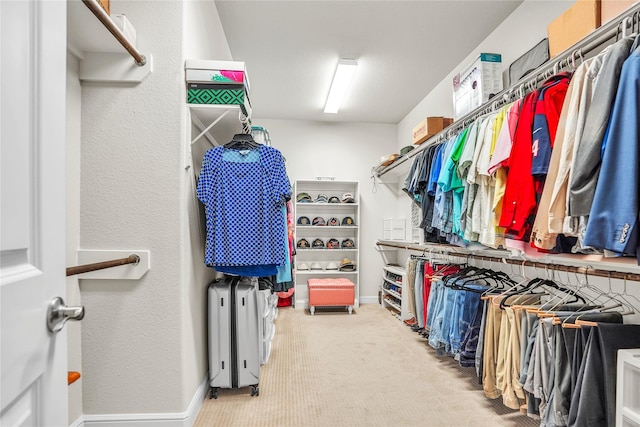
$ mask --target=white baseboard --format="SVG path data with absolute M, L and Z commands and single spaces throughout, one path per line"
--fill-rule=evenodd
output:
M 206 377 L 199 386 L 186 411 L 182 413 L 163 413 L 141 414 L 119 414 L 97 415 L 86 415 L 74 422 L 70 427 L 177 427 L 192 427 L 199 412 L 208 390 L 208 377 Z
M 378 297 L 376 296 L 364 296 L 360 297 L 360 304 L 378 304 Z

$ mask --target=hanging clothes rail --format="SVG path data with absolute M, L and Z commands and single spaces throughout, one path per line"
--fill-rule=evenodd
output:
M 535 89 L 541 83 L 553 75 L 573 65 L 591 53 L 606 46 L 610 41 L 634 26 L 640 19 L 640 2 L 622 14 L 616 19 L 611 20 L 595 30 L 570 48 L 559 54 L 518 81 L 497 94 L 484 104 L 457 120 L 451 125 L 435 135 L 415 149 L 385 168 L 373 172 L 379 177 L 392 170 L 417 155 L 429 146 L 444 141 L 471 124 L 479 117 L 497 110 L 506 104 L 524 96 Z
M 136 65 L 140 66 L 144 66 L 147 61 L 146 57 L 139 52 L 129 41 L 107 13 L 97 1 L 98 0 L 82 0 L 83 2 L 96 17 L 105 27 L 127 51 L 135 60 Z
M 472 259 L 517 265 L 524 267 L 542 268 L 542 269 L 589 275 L 614 279 L 620 279 L 628 281 L 636 281 L 640 282 L 640 273 L 630 273 L 591 267 L 578 267 L 559 264 L 540 262 L 510 258 L 510 253 L 506 251 L 504 255 L 480 255 L 469 253 L 464 253 L 453 250 L 449 250 L 445 247 L 432 248 L 428 247 L 386 242 L 378 242 L 377 245 L 402 249 L 418 251 L 425 255 L 428 253 L 435 254 L 440 254 L 468 259 Z
M 66 277 L 75 275 L 89 272 L 99 270 L 130 264 L 137 264 L 140 262 L 140 258 L 137 254 L 133 254 L 125 258 L 118 259 L 95 263 L 82 265 L 73 267 L 68 267 L 66 270 Z

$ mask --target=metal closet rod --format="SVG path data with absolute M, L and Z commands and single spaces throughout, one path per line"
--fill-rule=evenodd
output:
M 70 276 L 113 267 L 125 265 L 130 264 L 136 264 L 140 262 L 140 258 L 137 254 L 133 254 L 125 258 L 118 259 L 83 265 L 72 267 L 68 267 L 66 270 L 66 277 Z
M 514 259 L 500 256 L 480 255 L 462 253 L 454 251 L 449 251 L 444 248 L 431 250 L 431 253 L 444 254 L 448 256 L 454 256 L 469 259 L 469 258 L 487 261 L 496 261 L 498 264 L 505 263 L 526 267 L 543 268 L 546 270 L 551 270 L 609 278 L 614 279 L 621 279 L 629 281 L 640 281 L 640 274 L 636 273 L 628 273 L 603 269 L 598 269 L 591 267 L 577 267 L 558 264 L 546 263 L 518 259 Z M 407 250 L 412 250 L 421 251 L 425 257 L 430 248 L 425 248 L 417 246 L 388 243 L 386 242 L 381 242 L 377 245 L 399 248 Z
M 552 60 L 542 65 L 523 78 L 497 94 L 484 104 L 457 120 L 451 125 L 438 133 L 399 160 L 377 174 L 381 176 L 420 153 L 429 146 L 436 144 L 450 137 L 455 133 L 472 124 L 478 117 L 497 110 L 504 105 L 532 91 L 542 82 L 552 75 L 572 65 L 578 59 L 601 47 L 628 27 L 632 27 L 634 23 L 633 18 L 636 13 L 640 13 L 640 2 L 617 18 L 601 26 L 571 47 L 559 54 Z
M 146 57 L 139 52 L 127 39 L 120 29 L 116 25 L 107 13 L 97 1 L 98 0 L 82 0 L 83 2 L 97 18 L 127 51 L 135 60 L 136 65 L 143 66 L 146 64 Z

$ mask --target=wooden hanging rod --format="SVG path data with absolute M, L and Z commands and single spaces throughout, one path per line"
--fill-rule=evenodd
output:
M 68 267 L 66 270 L 66 277 L 75 275 L 108 268 L 130 264 L 136 264 L 140 262 L 140 258 L 137 254 L 133 254 L 125 258 L 118 259 L 89 264 L 82 265 L 73 267 Z
M 602 269 L 598 269 L 591 267 L 578 267 L 559 264 L 548 263 L 509 258 L 509 254 L 505 252 L 505 256 L 495 255 L 477 255 L 469 253 L 463 253 L 452 250 L 448 250 L 445 247 L 436 249 L 425 247 L 386 242 L 378 242 L 376 245 L 381 246 L 393 247 L 402 249 L 419 251 L 427 256 L 427 252 L 444 254 L 465 258 L 488 261 L 497 261 L 510 264 L 558 271 L 616 279 L 620 279 L 630 281 L 640 281 L 640 274 L 636 273 L 629 273 L 611 270 Z
M 144 66 L 146 63 L 146 57 L 139 52 L 130 42 L 99 3 L 95 0 L 82 0 L 84 3 L 96 17 L 134 59 L 137 66 Z

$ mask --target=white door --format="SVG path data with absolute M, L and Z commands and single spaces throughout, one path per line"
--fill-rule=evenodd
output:
M 66 5 L 65 1 L 0 0 L 0 279 L 0 426 L 67 426 L 67 361 L 65 332 L 51 333 L 47 327 L 47 307 L 55 296 L 65 297 L 65 139 Z

